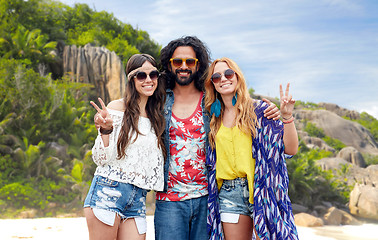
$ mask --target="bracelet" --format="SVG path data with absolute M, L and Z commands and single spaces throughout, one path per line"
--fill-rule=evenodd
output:
M 282 119 L 287 120 L 288 120 L 294 116 L 292 115 L 288 118 L 284 118 L 282 115 Z
M 292 123 L 295 119 L 296 118 L 292 117 L 293 118 L 287 121 L 283 121 L 282 120 L 283 124 L 287 124 Z
M 113 126 L 109 129 L 105 129 L 101 127 L 100 128 L 100 133 L 103 135 L 108 135 L 112 133 L 113 131 Z

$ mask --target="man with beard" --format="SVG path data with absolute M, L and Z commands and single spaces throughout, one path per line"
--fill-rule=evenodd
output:
M 216 187 L 215 178 L 208 180 L 209 172 L 214 170 L 206 168 L 206 150 L 208 146 L 207 135 L 209 131 L 210 117 L 204 106 L 204 97 L 203 86 L 205 73 L 210 63 L 209 51 L 203 42 L 193 36 L 187 36 L 172 41 L 161 50 L 161 60 L 162 76 L 165 80 L 167 97 L 164 112 L 166 121 L 165 132 L 165 146 L 167 150 L 167 157 L 164 168 L 165 178 L 164 191 L 156 193 L 156 206 L 154 219 L 156 240 L 178 239 L 183 240 L 206 240 L 210 238 L 206 226 L 208 214 L 208 187 Z M 221 229 L 220 221 L 215 219 L 216 212 L 210 212 L 209 217 L 213 223 L 212 229 L 218 229 L 216 233 L 212 232 L 211 238 L 220 239 Z M 267 109 L 266 114 L 275 119 L 279 118 L 278 108 L 273 104 Z
M 206 157 L 205 146 L 209 129 L 209 115 L 205 111 L 203 103 L 204 96 L 203 87 L 203 76 L 210 62 L 209 52 L 205 45 L 196 37 L 187 36 L 172 41 L 161 50 L 161 58 L 162 76 L 165 80 L 167 97 L 164 112 L 166 121 L 165 134 L 165 145 L 168 152 L 164 168 L 165 172 L 165 181 L 164 192 L 156 193 L 155 226 L 155 240 L 175 239 L 186 240 L 207 240 L 209 236 L 206 229 L 207 207 L 207 170 L 205 166 Z

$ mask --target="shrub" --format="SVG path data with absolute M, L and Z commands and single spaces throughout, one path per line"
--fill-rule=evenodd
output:
M 289 194 L 292 202 L 301 204 L 311 208 L 323 201 L 333 201 L 345 203 L 349 194 L 350 189 L 345 182 L 338 180 L 334 174 L 330 171 L 326 172 L 322 171 L 320 167 L 316 165 L 316 160 L 331 156 L 333 153 L 322 150 L 315 150 L 303 151 L 301 147 L 298 152 L 292 159 L 287 159 L 287 168 L 290 181 L 289 186 Z
M 48 201 L 43 198 L 40 192 L 31 185 L 30 182 L 16 182 L 14 183 L 7 184 L 0 189 L 0 199 L 6 203 L 8 207 L 12 207 L 17 209 L 22 208 L 33 208 L 44 209 L 47 205 Z
M 328 145 L 332 147 L 336 150 L 339 151 L 343 148 L 347 146 L 341 141 L 337 139 L 332 138 L 328 136 L 324 136 L 326 137 L 323 137 L 323 139 Z
M 377 155 L 373 155 L 365 153 L 362 154 L 367 165 L 367 166 L 372 165 L 378 165 L 378 157 Z
M 310 122 L 307 122 L 304 130 L 311 136 L 321 138 L 325 137 L 324 131 L 321 129 L 315 126 L 316 125 Z
M 87 185 L 87 181 L 91 178 L 94 170 L 94 164 L 91 160 L 90 149 L 98 132 L 93 123 L 94 110 L 87 99 L 86 94 L 90 86 L 82 84 L 69 82 L 65 80 L 54 81 L 49 76 L 43 77 L 16 61 L 0 59 L 0 96 L 3 101 L 0 105 L 0 138 L 3 144 L 8 144 L 5 149 L 10 149 L 11 154 L 0 153 L 0 204 L 9 208 L 21 209 L 26 208 L 34 208 L 43 210 L 50 201 L 67 206 L 77 206 L 78 197 L 83 193 L 71 190 L 73 185 Z M 64 156 L 59 155 L 48 147 L 53 141 L 66 150 Z M 6 136 L 12 136 L 13 143 L 5 143 Z M 73 159 L 80 159 L 85 161 L 85 166 L 79 164 Z M 81 187 L 82 192 L 87 188 Z

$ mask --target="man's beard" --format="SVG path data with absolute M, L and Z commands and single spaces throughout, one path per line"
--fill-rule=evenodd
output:
M 175 82 L 182 86 L 186 86 L 193 82 L 193 81 L 197 74 L 192 74 L 192 71 L 188 69 L 184 70 L 180 70 L 178 68 L 175 72 Z M 179 78 L 178 75 L 179 72 L 187 72 L 189 73 L 189 77 L 183 77 Z

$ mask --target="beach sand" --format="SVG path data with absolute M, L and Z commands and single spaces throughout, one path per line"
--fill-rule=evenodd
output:
M 0 239 L 3 240 L 30 239 L 35 240 L 88 240 L 88 233 L 85 218 L 80 217 L 78 218 L 49 218 L 27 219 L 0 219 Z M 366 224 L 359 226 L 326 226 L 314 228 L 298 227 L 299 239 L 304 240 L 378 240 L 378 224 Z M 147 236 L 147 240 L 154 240 L 153 216 L 147 216 L 148 225 Z

